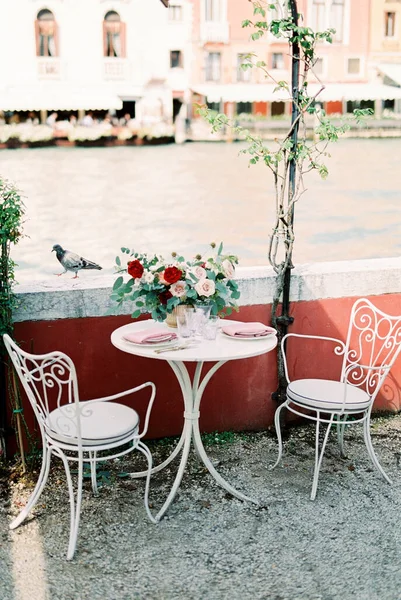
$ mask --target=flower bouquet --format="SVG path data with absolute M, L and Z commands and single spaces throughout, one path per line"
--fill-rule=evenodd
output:
M 212 243 L 211 250 L 203 256 L 199 255 L 189 261 L 173 252 L 170 261 L 159 255 L 142 254 L 126 248 L 121 248 L 124 258 L 128 259 L 125 267 L 120 256 L 116 256 L 116 270 L 120 274 L 114 283 L 111 299 L 119 305 L 126 299 L 134 301 L 136 309 L 131 316 L 136 319 L 142 313 L 149 313 L 156 321 L 162 321 L 180 305 L 191 305 L 208 304 L 211 308 L 211 314 L 223 316 L 231 314 L 232 309 L 238 310 L 237 301 L 240 296 L 237 284 L 234 280 L 235 266 L 238 262 L 237 256 L 223 253 L 223 243 L 216 250 L 216 244 Z M 128 280 L 120 273 L 126 273 L 130 276 Z

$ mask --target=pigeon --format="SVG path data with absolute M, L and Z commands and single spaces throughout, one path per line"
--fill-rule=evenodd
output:
M 102 267 L 95 263 L 91 261 L 85 259 L 77 254 L 72 252 L 68 250 L 63 249 L 60 245 L 57 244 L 52 247 L 52 252 L 55 251 L 57 258 L 65 270 L 61 273 L 56 274 L 60 276 L 68 271 L 74 272 L 75 274 L 74 278 L 78 278 L 77 272 L 82 269 L 96 269 L 101 271 Z

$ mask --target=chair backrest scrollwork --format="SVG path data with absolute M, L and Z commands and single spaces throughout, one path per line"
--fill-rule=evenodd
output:
M 57 414 L 57 428 L 70 436 L 81 438 L 81 429 L 78 409 L 79 405 L 78 385 L 74 363 L 66 354 L 58 351 L 40 355 L 31 354 L 20 349 L 6 333 L 3 338 L 7 350 L 36 416 L 42 432 L 50 429 L 52 424 L 49 418 L 51 411 L 57 408 L 61 409 Z
M 391 316 L 380 310 L 367 299 L 363 298 L 356 301 L 352 307 L 342 368 L 342 380 L 364 389 L 374 400 L 385 378 L 391 369 L 401 350 L 401 316 Z

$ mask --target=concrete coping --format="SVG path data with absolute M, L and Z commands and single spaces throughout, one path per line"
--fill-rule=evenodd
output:
M 291 283 L 291 301 L 307 301 L 326 298 L 359 297 L 401 292 L 401 257 L 345 261 L 304 264 L 294 268 Z M 28 282 L 15 287 L 18 303 L 13 315 L 15 322 L 93 317 L 105 316 L 113 304 L 110 300 L 111 289 L 116 277 L 115 275 L 99 275 L 82 273 L 79 279 L 73 279 L 68 276 L 52 280 Z M 271 266 L 258 266 L 254 267 L 238 267 L 236 275 L 241 293 L 240 306 L 268 304 L 272 302 L 275 285 L 275 274 Z M 134 309 L 133 303 L 127 301 L 117 314 L 131 314 Z

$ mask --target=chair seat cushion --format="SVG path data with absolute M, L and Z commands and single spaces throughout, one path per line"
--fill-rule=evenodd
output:
M 343 407 L 344 395 L 344 383 L 336 381 L 320 379 L 302 379 L 293 381 L 287 386 L 287 395 L 289 399 L 299 404 L 313 408 L 331 411 L 341 411 Z M 345 411 L 353 411 L 364 410 L 369 406 L 370 397 L 364 390 L 346 383 Z
M 100 445 L 117 442 L 137 433 L 139 424 L 139 415 L 131 408 L 119 403 L 90 401 L 91 402 L 79 402 L 82 443 L 86 445 Z M 55 440 L 69 444 L 77 445 L 76 408 L 76 403 L 63 406 L 50 412 L 46 420 L 46 427 L 48 435 Z

